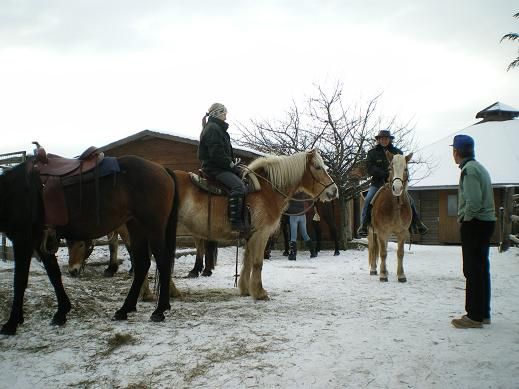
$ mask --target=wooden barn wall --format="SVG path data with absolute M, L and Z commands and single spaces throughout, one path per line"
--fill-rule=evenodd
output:
M 437 190 L 425 191 L 413 191 L 409 191 L 414 201 L 417 209 L 423 222 L 428 228 L 428 233 L 425 235 L 412 234 L 413 241 L 422 244 L 439 244 L 438 236 L 439 228 L 439 194 Z

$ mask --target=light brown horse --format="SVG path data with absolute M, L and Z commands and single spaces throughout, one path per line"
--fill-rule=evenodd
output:
M 313 197 L 328 201 L 338 197 L 338 188 L 329 175 L 322 158 L 317 149 L 307 152 L 302 152 L 289 156 L 274 156 L 258 158 L 248 166 L 248 170 L 254 173 L 260 182 L 261 189 L 246 196 L 245 203 L 250 208 L 251 220 L 251 231 L 245 242 L 242 266 L 239 281 L 240 295 L 249 295 L 256 300 L 269 299 L 262 283 L 262 269 L 266 242 L 278 227 L 282 213 L 294 192 L 301 190 Z M 179 201 L 178 216 L 179 227 L 187 229 L 191 235 L 206 239 L 220 241 L 235 241 L 238 236 L 236 232 L 232 232 L 227 212 L 228 197 L 222 196 L 209 196 L 193 184 L 187 172 L 175 171 Z M 213 202 L 209 208 L 209 201 Z
M 412 218 L 412 214 L 409 196 L 407 193 L 408 177 L 408 172 L 407 163 L 412 158 L 412 154 L 406 156 L 400 155 L 396 155 L 386 152 L 386 155 L 390 163 L 389 169 L 390 173 L 388 181 L 379 191 L 375 196 L 372 202 L 372 220 L 368 235 L 369 253 L 369 259 L 370 275 L 377 275 L 377 259 L 380 255 L 380 281 L 388 282 L 388 275 L 386 265 L 388 239 L 392 234 L 396 237 L 398 242 L 397 257 L 398 261 L 397 268 L 397 277 L 399 282 L 407 282 L 403 267 L 404 245 Z

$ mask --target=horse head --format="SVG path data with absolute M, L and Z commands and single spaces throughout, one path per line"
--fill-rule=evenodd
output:
M 412 153 L 406 156 L 398 154 L 394 155 L 386 150 L 386 156 L 389 162 L 389 182 L 392 192 L 393 196 L 399 197 L 403 192 L 407 190 L 407 186 L 409 178 L 408 169 L 408 162 L 412 157 Z
M 322 201 L 330 201 L 338 198 L 338 187 L 328 173 L 328 168 L 325 164 L 318 150 L 314 149 L 306 153 L 306 169 L 301 182 L 301 188 L 310 195 L 315 198 L 318 198 Z

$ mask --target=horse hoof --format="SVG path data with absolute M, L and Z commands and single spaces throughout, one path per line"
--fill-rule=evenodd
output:
M 109 269 L 105 269 L 104 273 L 104 277 L 110 278 L 114 276 L 115 272 L 114 271 Z
M 380 282 L 388 282 L 388 278 L 386 277 L 384 278 L 380 278 Z
M 0 334 L 3 335 L 15 335 L 16 333 L 17 326 L 16 325 L 12 325 L 8 323 L 7 323 L 3 325 L 0 331 Z
M 404 283 L 408 281 L 407 280 L 404 276 L 404 278 L 398 278 L 398 282 Z
M 127 313 L 123 311 L 119 310 L 117 311 L 116 311 L 112 319 L 114 321 L 118 321 L 127 320 L 128 318 Z
M 161 322 L 165 320 L 165 315 L 162 313 L 153 313 L 150 318 L 151 321 L 156 322 Z
M 190 271 L 187 276 L 187 278 L 198 278 L 199 275 L 198 272 L 192 271 Z
M 55 314 L 51 322 L 51 325 L 59 326 L 63 326 L 66 322 L 67 320 L 66 316 Z
M 202 273 L 202 276 L 206 277 L 210 277 L 212 275 L 212 271 L 208 270 L 207 272 L 205 269 Z
M 377 271 L 375 270 L 371 270 L 370 273 L 370 275 L 377 275 Z
M 334 252 L 334 256 L 339 256 L 340 254 L 340 253 L 338 250 Z

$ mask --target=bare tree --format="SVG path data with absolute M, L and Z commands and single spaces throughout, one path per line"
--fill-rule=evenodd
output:
M 374 144 L 374 137 L 379 130 L 389 128 L 397 140 L 398 147 L 406 153 L 416 149 L 413 136 L 414 126 L 409 122 L 400 124 L 395 117 L 385 119 L 378 114 L 378 103 L 380 95 L 370 99 L 366 103 L 345 104 L 342 99 L 343 85 L 338 82 L 330 91 L 326 91 L 319 85 L 315 85 L 315 94 L 306 98 L 301 107 L 294 100 L 282 119 L 270 120 L 252 120 L 247 125 L 240 123 L 236 124 L 242 136 L 237 143 L 243 146 L 250 147 L 269 154 L 286 155 L 315 148 L 319 149 L 324 160 L 330 169 L 330 174 L 338 186 L 342 225 L 340 229 L 343 246 L 353 236 L 350 230 L 348 200 L 357 197 L 369 184 L 366 170 L 363 165 L 367 152 Z
M 501 38 L 500 42 L 507 39 L 513 41 L 518 40 L 519 42 L 519 34 L 517 33 L 508 33 Z M 511 62 L 507 68 L 507 72 L 508 71 L 513 68 L 519 66 L 519 55 L 516 59 Z M 519 13 L 515 13 L 514 17 L 519 18 Z

